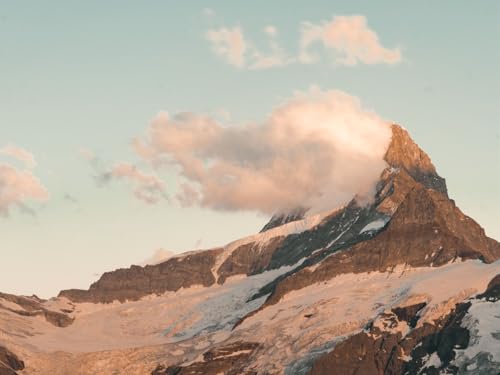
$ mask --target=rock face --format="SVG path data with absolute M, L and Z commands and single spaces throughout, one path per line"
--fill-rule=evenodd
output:
M 334 277 L 339 274 L 378 271 L 382 272 L 401 264 L 414 267 L 431 266 L 436 267 L 457 259 L 482 259 L 487 262 L 492 262 L 500 257 L 500 248 L 498 243 L 486 237 L 482 228 L 465 215 L 441 194 L 417 185 L 408 194 L 385 229 L 378 236 L 354 245 L 347 251 L 334 250 L 314 271 L 306 268 L 291 275 L 279 283 L 266 304 L 274 304 L 287 293 Z
M 35 296 L 30 297 L 11 295 L 13 294 L 0 293 L 0 308 L 11 312 L 21 316 L 27 316 L 31 317 L 40 316 L 44 317 L 46 321 L 58 327 L 66 327 L 73 323 L 73 319 L 66 313 L 57 311 L 53 311 L 44 307 L 42 304 L 44 301 Z M 2 300 L 14 304 L 14 306 L 5 306 L 2 304 Z
M 350 375 L 358 374 L 377 375 L 457 374 L 461 373 L 480 374 L 497 374 L 500 369 L 500 364 L 486 360 L 482 360 L 478 363 L 469 362 L 460 364 L 456 359 L 458 352 L 465 349 L 470 345 L 471 337 L 470 330 L 462 325 L 473 302 L 458 303 L 450 313 L 431 324 L 426 323 L 404 335 L 404 321 L 412 321 L 416 325 L 419 318 L 418 313 L 426 304 L 420 304 L 398 308 L 399 315 L 394 309 L 391 313 L 381 315 L 378 319 L 363 331 L 350 337 L 338 345 L 330 352 L 318 358 L 309 371 L 309 375 L 326 375 L 334 373 Z M 491 303 L 500 299 L 497 277 L 490 284 L 485 292 L 477 297 L 475 301 L 486 300 Z M 476 371 L 467 371 L 468 365 Z
M 291 222 L 303 219 L 308 209 L 302 208 L 298 208 L 288 213 L 284 214 L 279 214 L 273 215 L 268 223 L 262 228 L 261 233 L 271 229 L 282 225 Z
M 0 375 L 15 375 L 19 373 L 17 371 L 25 369 L 24 362 L 20 359 L 16 355 L 6 348 L 0 345 Z
M 117 300 L 122 302 L 126 300 L 136 300 L 148 294 L 159 294 L 169 291 L 175 291 L 195 285 L 211 286 L 216 281 L 211 270 L 214 266 L 217 255 L 221 252 L 221 248 L 195 253 L 178 258 L 173 258 L 157 265 L 150 265 L 143 267 L 135 266 L 106 273 L 87 290 L 70 289 L 61 291 L 59 296 L 67 298 L 75 302 L 103 302 L 108 303 Z
M 392 139 L 384 158 L 388 164 L 394 168 L 398 168 L 405 169 L 408 174 L 416 181 L 428 188 L 435 190 L 447 196 L 447 187 L 444 179 L 437 174 L 436 170 L 429 157 L 411 138 L 408 132 L 399 125 L 394 124 L 392 127 Z
M 256 375 L 255 372 L 245 370 L 249 359 L 259 346 L 257 343 L 241 342 L 237 342 L 210 350 L 203 354 L 203 361 L 193 363 L 186 366 L 174 366 L 166 367 L 159 365 L 152 373 L 152 375 L 196 375 L 200 374 L 209 375 L 216 375 L 220 374 L 231 375 Z

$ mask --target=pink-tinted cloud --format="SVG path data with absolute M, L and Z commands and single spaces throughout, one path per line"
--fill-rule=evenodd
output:
M 21 208 L 24 211 L 28 211 L 26 204 L 30 201 L 34 200 L 43 202 L 48 200 L 49 196 L 48 192 L 38 179 L 28 170 L 20 170 L 8 164 L 0 163 L 0 215 L 7 216 L 13 207 Z
M 242 31 L 238 26 L 233 28 L 221 28 L 217 30 L 209 30 L 206 34 L 206 38 L 211 42 L 214 52 L 219 56 L 223 58 L 226 62 L 239 68 L 245 67 L 245 55 L 247 47 Z
M 318 23 L 303 22 L 301 29 L 300 48 L 299 61 L 303 63 L 312 63 L 317 62 L 320 58 L 319 54 L 310 50 L 318 44 L 328 51 L 332 51 L 336 64 L 349 65 L 351 66 L 359 63 L 368 64 L 396 64 L 402 60 L 401 53 L 397 48 L 392 49 L 383 47 L 380 42 L 378 36 L 374 30 L 370 29 L 367 23 L 366 17 L 359 15 L 354 15 L 350 16 L 335 16 L 329 21 L 325 21 Z
M 37 165 L 33 154 L 26 150 L 20 147 L 13 145 L 8 145 L 0 149 L 0 154 L 2 154 L 13 158 L 25 164 L 25 166 L 29 168 L 33 168 Z
M 158 176 L 141 171 L 138 167 L 129 163 L 121 162 L 114 164 L 107 172 L 99 172 L 95 177 L 99 184 L 106 184 L 113 180 L 122 180 L 129 184 L 132 188 L 133 195 L 138 199 L 149 204 L 154 204 L 164 199 L 167 199 L 166 188 L 164 183 Z M 93 162 L 94 168 L 97 168 L 97 163 Z
M 255 46 L 253 42 L 246 39 L 244 35 L 243 30 L 239 27 L 228 28 L 224 27 L 210 30 L 206 33 L 206 39 L 210 42 L 215 53 L 229 64 L 241 69 L 259 70 L 286 65 L 290 62 L 284 49 L 280 47 L 275 38 L 277 34 L 277 28 L 271 25 L 264 28 L 264 33 L 268 36 L 269 49 L 265 52 Z
M 289 53 L 277 41 L 278 29 L 273 25 L 265 26 L 263 31 L 267 38 L 268 49 L 264 50 L 257 47 L 255 43 L 245 37 L 243 30 L 239 27 L 213 29 L 206 32 L 206 37 L 210 42 L 215 53 L 231 65 L 241 69 L 258 70 L 285 66 L 296 63 L 301 64 L 311 64 L 320 62 L 324 55 L 334 59 L 335 64 L 351 66 L 359 64 L 396 64 L 402 61 L 402 56 L 399 48 L 387 48 L 382 45 L 376 32 L 369 27 L 365 16 L 359 15 L 335 16 L 329 21 L 322 21 L 318 23 L 306 22 L 301 23 L 298 54 Z
M 358 99 L 340 91 L 323 91 L 314 87 L 305 92 L 299 92 L 282 105 L 275 109 L 265 121 L 255 124 L 224 126 L 211 118 L 193 113 L 183 113 L 171 116 L 162 111 L 152 122 L 145 137 L 135 141 L 135 148 L 142 158 L 157 166 L 162 164 L 179 171 L 181 181 L 177 189 L 180 202 L 185 205 L 196 205 L 221 210 L 254 210 L 269 214 L 305 206 L 316 212 L 335 207 L 346 202 L 356 195 L 371 196 L 375 182 L 386 165 L 383 156 L 390 140 L 390 126 L 375 114 L 362 108 Z

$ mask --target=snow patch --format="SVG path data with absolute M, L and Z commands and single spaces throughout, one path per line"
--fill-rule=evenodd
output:
M 388 219 L 378 219 L 376 220 L 371 222 L 361 229 L 360 234 L 363 233 L 372 231 L 376 231 L 381 229 L 385 226 L 388 221 Z

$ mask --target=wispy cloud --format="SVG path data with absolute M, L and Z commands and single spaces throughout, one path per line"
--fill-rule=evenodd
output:
M 172 116 L 165 112 L 160 113 L 152 122 L 146 136 L 135 141 L 136 151 L 146 161 L 155 165 L 164 164 L 181 172 L 177 199 L 184 205 L 197 205 L 218 210 L 255 210 L 268 214 L 305 206 L 316 212 L 337 206 L 349 200 L 356 194 L 370 198 L 374 185 L 385 165 L 383 158 L 391 133 L 388 124 L 373 113 L 364 109 L 357 98 L 339 91 L 324 91 L 314 87 L 305 92 L 299 92 L 272 112 L 266 121 L 254 124 L 224 126 L 209 117 L 192 113 L 183 113 Z
M 245 65 L 245 54 L 247 49 L 247 45 L 242 31 L 240 27 L 228 28 L 215 29 L 217 30 L 209 30 L 206 34 L 206 38 L 210 42 L 215 53 L 222 58 L 228 63 L 239 68 L 243 68 Z
M 168 200 L 165 183 L 154 173 L 148 173 L 141 170 L 137 166 L 130 163 L 122 162 L 118 162 L 110 167 L 106 167 L 99 158 L 98 158 L 90 151 L 86 150 L 80 152 L 85 159 L 89 161 L 94 171 L 94 179 L 99 186 L 104 186 L 114 181 L 123 181 L 131 187 L 134 197 L 148 204 L 155 204 L 163 200 Z
M 253 42 L 248 40 L 244 35 L 243 30 L 239 27 L 228 28 L 224 27 L 210 30 L 206 33 L 206 39 L 210 42 L 215 53 L 223 59 L 229 64 L 241 69 L 259 70 L 286 65 L 289 62 L 284 49 L 276 41 L 277 30 L 274 26 L 270 25 L 263 30 L 268 39 L 268 51 L 265 52 L 255 46 Z
M 33 154 L 23 148 L 10 144 L 0 149 L 0 154 L 2 154 L 13 158 L 25 164 L 25 166 L 31 169 L 36 166 L 36 162 Z
M 8 145 L 1 149 L 0 153 L 13 158 L 25 164 L 25 169 L 15 167 L 7 163 L 0 163 L 0 215 L 7 216 L 13 207 L 17 207 L 23 212 L 33 213 L 34 211 L 26 205 L 32 200 L 43 202 L 49 200 L 49 193 L 32 171 L 36 164 L 34 156 L 29 152 L 19 147 L 12 145 Z
M 397 48 L 387 48 L 382 45 L 376 32 L 369 27 L 365 16 L 359 15 L 352 15 L 348 16 L 335 16 L 330 20 L 317 23 L 303 22 L 300 28 L 299 49 L 296 56 L 290 53 L 277 42 L 278 30 L 274 25 L 266 26 L 263 31 L 267 38 L 267 51 L 257 47 L 255 43 L 246 37 L 241 27 L 224 27 L 208 30 L 205 36 L 212 46 L 213 51 L 227 63 L 241 69 L 258 70 L 284 66 L 292 64 L 310 64 L 317 63 L 325 58 L 333 60 L 335 64 L 340 65 L 353 66 L 359 64 L 395 64 L 402 61 L 401 51 Z
M 366 17 L 359 15 L 352 16 L 335 16 L 329 21 L 324 21 L 316 24 L 308 22 L 302 23 L 301 30 L 299 61 L 303 63 L 315 63 L 320 59 L 320 55 L 311 51 L 312 46 L 318 44 L 328 51 L 333 51 L 334 60 L 337 64 L 354 66 L 359 63 L 368 64 L 396 64 L 402 60 L 400 49 L 391 49 L 383 47 L 376 32 L 368 27 Z

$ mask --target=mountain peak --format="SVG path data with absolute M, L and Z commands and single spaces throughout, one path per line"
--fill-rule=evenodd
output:
M 400 168 L 404 168 L 409 171 L 416 169 L 418 169 L 424 172 L 436 174 L 436 170 L 429 156 L 415 143 L 406 129 L 396 124 L 392 124 L 391 127 L 392 133 L 392 137 L 384 158 L 387 163 L 393 167 Z
M 426 187 L 434 190 L 448 196 L 445 179 L 439 176 L 430 158 L 413 140 L 406 129 L 396 124 L 391 124 L 392 134 L 392 138 L 385 155 L 384 160 L 393 168 L 397 168 L 406 170 L 410 176 Z
M 390 168 L 395 169 L 402 169 L 416 181 L 429 188 L 439 192 L 448 197 L 445 179 L 439 176 L 430 158 L 411 137 L 408 131 L 398 124 L 392 124 L 391 129 L 392 133 L 391 140 L 384 156 L 384 159 L 387 163 L 389 167 L 380 177 L 382 181 L 390 172 Z M 261 233 L 268 230 L 287 223 L 303 219 L 308 210 L 302 207 L 300 207 L 287 212 L 274 214 L 267 224 L 262 228 Z

